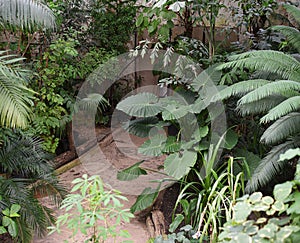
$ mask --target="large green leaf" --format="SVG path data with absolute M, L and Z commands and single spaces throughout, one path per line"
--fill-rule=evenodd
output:
M 296 148 L 294 149 L 290 149 L 288 150 L 284 153 L 280 155 L 280 159 L 278 160 L 282 161 L 286 160 L 290 160 L 297 156 L 300 156 L 300 148 Z
M 217 65 L 213 65 L 208 68 L 200 73 L 193 81 L 191 84 L 191 85 L 197 93 L 198 92 L 202 89 L 201 88 L 208 84 L 216 84 L 220 81 L 221 75 L 221 71 L 216 69 Z
M 231 129 L 229 129 L 226 133 L 225 142 L 223 146 L 225 148 L 230 150 L 231 149 L 235 147 L 238 141 L 238 134 L 234 131 Z
M 162 113 L 162 116 L 163 120 L 168 121 L 173 120 L 177 120 L 183 117 L 188 114 L 189 110 L 189 106 L 185 106 L 181 105 L 177 106 L 173 104 L 169 105 L 167 105 Z
M 137 178 L 141 175 L 145 175 L 148 173 L 145 170 L 139 167 L 144 161 L 141 161 L 121 171 L 118 171 L 117 175 L 117 179 L 123 181 L 128 181 L 133 180 Z
M 197 153 L 190 151 L 185 150 L 185 151 L 169 155 L 166 159 L 164 163 L 164 168 L 166 173 L 170 176 L 175 178 L 179 180 L 180 179 L 184 176 L 188 174 L 191 169 L 195 164 L 197 160 Z
M 181 147 L 181 144 L 178 140 L 177 142 L 177 138 L 173 136 L 168 136 L 167 141 L 166 139 L 166 143 L 162 151 L 165 153 L 170 153 L 177 152 L 179 151 Z
M 159 121 L 157 117 L 148 117 L 144 118 L 140 118 L 133 120 L 127 122 L 123 124 L 123 128 L 128 132 L 139 137 L 148 137 L 149 135 L 150 130 L 156 127 L 165 124 L 158 124 Z
M 136 201 L 132 207 L 131 208 L 131 212 L 134 213 L 146 209 L 151 206 L 154 202 L 158 195 L 158 189 L 153 189 L 149 187 L 143 190 L 142 194 L 138 196 Z
M 155 95 L 151 93 L 139 93 L 139 94 L 128 97 L 123 100 L 119 103 L 118 104 L 116 108 L 122 111 L 131 116 L 142 117 L 152 117 L 163 111 L 163 108 L 159 102 L 159 98 Z
M 150 138 L 139 147 L 138 152 L 145 155 L 153 156 L 157 156 L 162 155 L 162 151 L 165 145 L 167 138 L 166 136 L 161 134 L 154 135 L 156 136 Z

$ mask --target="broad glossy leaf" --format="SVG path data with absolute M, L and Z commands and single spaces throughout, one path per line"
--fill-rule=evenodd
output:
M 18 217 L 14 215 L 19 215 L 17 213 L 17 211 L 18 213 L 21 208 L 21 206 L 17 204 L 13 204 L 11 207 L 10 212 L 10 217 Z
M 292 190 L 293 185 L 294 184 L 290 181 L 280 184 L 278 184 L 274 187 L 274 191 L 273 191 L 275 199 L 279 201 L 284 201 L 290 194 Z
M 122 111 L 131 116 L 142 117 L 152 117 L 156 115 L 162 111 L 163 109 L 159 103 L 159 100 L 157 96 L 151 93 L 139 93 L 139 94 L 128 97 L 123 100 L 119 103 L 118 104 L 116 108 Z
M 215 84 L 220 81 L 221 75 L 221 71 L 216 69 L 217 65 L 214 65 L 201 72 L 197 77 L 191 84 L 195 91 L 200 91 L 202 87 L 208 83 L 213 84 Z
M 260 202 L 263 196 L 264 195 L 260 192 L 256 192 L 252 194 L 251 194 L 249 198 L 249 199 L 251 202 L 252 203 Z
M 224 148 L 229 149 L 229 150 L 235 147 L 238 141 L 238 134 L 234 131 L 230 129 L 230 130 L 227 131 L 225 141 Z
M 269 196 L 266 196 L 262 198 L 262 203 L 263 203 L 267 205 L 272 205 L 270 204 L 274 203 L 274 199 L 273 198 Z
M 164 121 L 175 120 L 177 120 L 187 115 L 189 111 L 189 106 L 179 105 L 180 106 L 173 104 L 166 106 L 163 112 L 162 113 L 162 117 Z
M 122 127 L 128 132 L 139 137 L 148 137 L 149 135 L 150 130 L 158 126 L 160 126 L 164 124 L 159 124 L 158 125 L 159 121 L 157 117 L 147 117 L 145 118 L 140 118 L 126 122 L 124 123 Z
M 7 230 L 2 226 L 0 226 L 0 235 L 3 234 L 7 233 Z
M 8 230 L 9 234 L 13 237 L 16 237 L 18 233 L 18 227 L 16 223 L 17 222 L 11 221 L 11 224 L 8 225 Z
M 144 210 L 145 209 L 151 206 L 157 197 L 158 193 L 158 189 L 153 189 L 149 187 L 147 188 L 145 188 L 141 195 L 139 195 L 136 201 L 132 207 L 131 208 L 131 212 L 133 213 Z
M 178 152 L 180 149 L 181 145 L 179 141 L 177 141 L 177 138 L 173 136 L 168 136 L 165 146 L 163 149 L 164 154 L 165 153 L 169 153 Z
M 237 202 L 237 203 L 234 207 L 234 220 L 238 222 L 242 222 L 246 220 L 248 220 L 247 219 L 251 212 L 251 208 L 249 204 L 246 202 Z
M 123 181 L 128 181 L 133 180 L 137 178 L 141 175 L 145 175 L 148 173 L 145 170 L 139 167 L 144 161 L 142 161 L 135 164 L 134 165 L 123 170 L 118 172 L 117 175 L 117 179 Z
M 165 145 L 167 138 L 166 136 L 161 134 L 158 134 L 146 141 L 139 147 L 138 152 L 145 155 L 153 156 L 157 156 L 162 155 L 162 151 Z
M 289 160 L 297 156 L 300 156 L 300 148 L 296 148 L 294 149 L 290 149 L 285 152 L 285 153 L 280 155 L 280 159 L 279 159 L 280 161 Z
M 168 175 L 177 179 L 181 179 L 184 176 L 188 174 L 190 170 L 195 164 L 197 160 L 197 153 L 185 150 L 181 153 L 177 153 L 169 155 L 166 159 L 164 163 L 164 167 L 165 171 Z

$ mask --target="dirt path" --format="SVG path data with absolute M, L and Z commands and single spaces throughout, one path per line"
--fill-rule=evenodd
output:
M 136 180 L 128 182 L 123 182 L 116 179 L 117 171 L 132 165 L 142 159 L 145 160 L 144 166 L 148 168 L 156 169 L 163 163 L 163 158 L 153 158 L 141 157 L 137 152 L 138 145 L 142 143 L 144 140 L 133 136 L 129 137 L 125 132 L 118 130 L 118 132 L 107 136 L 102 142 L 80 157 L 81 164 L 60 175 L 61 182 L 69 189 L 71 188 L 71 182 L 76 178 L 80 177 L 84 174 L 93 175 L 100 175 L 104 182 L 111 185 L 114 188 L 120 191 L 127 197 L 129 201 L 124 203 L 126 208 L 129 208 L 135 201 L 137 197 L 145 188 L 150 186 L 154 188 L 158 184 L 153 184 L 152 180 L 159 179 L 155 174 L 150 174 L 146 176 L 142 176 Z M 139 219 L 135 218 L 129 223 L 124 224 L 120 227 L 127 230 L 131 234 L 133 242 L 138 243 L 146 243 L 149 238 L 145 223 L 137 220 Z M 67 229 L 63 229 L 61 234 L 56 233 L 42 238 L 35 237 L 33 243 L 62 243 L 69 238 L 71 234 Z M 81 234 L 78 234 L 68 242 L 74 242 L 82 243 L 86 240 L 85 236 Z M 56 217 L 57 216 L 63 213 L 44 199 L 45 203 L 54 209 Z M 117 239 L 117 243 L 121 242 L 121 239 Z M 109 243 L 113 241 L 106 241 Z

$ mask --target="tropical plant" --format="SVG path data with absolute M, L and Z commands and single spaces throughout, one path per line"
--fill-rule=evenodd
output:
M 36 136 L 40 136 L 44 141 L 43 145 L 46 150 L 52 153 L 56 152 L 60 139 L 64 135 L 63 132 L 67 126 L 66 134 L 71 134 L 67 125 L 71 122 L 72 115 L 79 109 L 87 110 L 94 106 L 98 107 L 99 115 L 108 105 L 107 101 L 101 94 L 91 94 L 77 102 L 78 106 L 74 108 L 75 98 L 75 85 L 80 86 L 85 79 L 102 61 L 106 59 L 109 54 L 102 50 L 94 50 L 90 53 L 87 53 L 84 57 L 80 57 L 76 47 L 79 42 L 67 36 L 64 36 L 68 39 L 59 38 L 50 45 L 48 51 L 44 52 L 40 61 L 36 63 L 36 68 L 38 75 L 33 78 L 30 83 L 30 87 L 35 91 L 35 104 L 33 111 L 34 118 L 29 129 L 32 134 Z M 72 146 L 72 141 L 69 140 L 69 145 Z
M 89 177 L 85 174 L 80 178 L 73 180 L 73 187 L 70 194 L 64 199 L 60 208 L 65 210 L 65 214 L 58 217 L 55 226 L 49 227 L 51 230 L 50 234 L 57 231 L 59 234 L 61 231 L 61 227 L 65 225 L 72 230 L 72 238 L 80 231 L 85 235 L 90 237 L 83 242 L 103 243 L 112 238 L 116 243 L 116 237 L 130 238 L 129 233 L 125 230 L 118 230 L 117 227 L 123 222 L 129 222 L 134 216 L 128 210 L 123 208 L 125 206 L 120 202 L 128 200 L 118 191 L 110 188 L 109 185 L 105 185 L 99 176 L 93 176 Z M 77 212 L 70 214 L 70 210 L 75 208 Z M 127 243 L 132 241 L 123 241 Z
M 54 29 L 56 26 L 55 17 L 51 9 L 47 7 L 44 1 L 36 0 L 9 0 L 11 1 L 4 0 L 0 0 L 0 29 L 19 29 L 23 31 L 29 31 L 31 32 L 35 30 L 44 28 L 49 29 Z
M 184 212 L 175 218 L 172 227 L 174 231 L 184 219 L 186 224 L 191 224 L 195 227 L 200 227 L 199 231 L 204 228 L 206 237 L 212 223 L 216 225 L 220 215 L 211 209 L 215 206 L 221 211 L 216 205 L 227 204 L 226 196 L 230 197 L 226 190 L 232 189 L 236 184 L 229 189 L 225 186 L 224 181 L 229 179 L 230 175 L 225 173 L 217 180 L 217 172 L 220 164 L 218 159 L 222 148 L 230 149 L 236 145 L 238 138 L 231 129 L 220 135 L 211 131 L 214 121 L 219 119 L 220 107 L 210 106 L 207 112 L 207 106 L 214 90 L 210 90 L 211 86 L 210 79 L 219 78 L 218 72 L 214 72 L 212 67 L 201 73 L 190 85 L 195 92 L 181 88 L 176 90 L 179 94 L 161 98 L 151 93 L 141 93 L 128 97 L 118 104 L 116 108 L 137 119 L 128 122 L 123 126 L 128 132 L 141 137 L 148 137 L 150 138 L 139 147 L 138 152 L 147 156 L 159 156 L 164 154 L 167 156 L 164 162 L 164 171 L 157 170 L 166 176 L 166 180 L 177 181 L 183 185 L 176 207 L 180 205 L 184 207 Z M 132 212 L 140 211 L 152 205 L 158 194 L 160 184 L 157 189 L 145 188 L 132 207 Z M 141 175 L 147 174 L 148 169 L 143 166 L 143 160 L 130 167 L 119 172 L 117 178 L 121 180 L 132 180 Z M 168 134 L 164 133 L 163 127 L 168 127 Z M 226 191 L 219 192 L 220 187 Z M 215 136 L 215 140 L 210 137 Z M 197 197 L 199 192 L 201 196 Z
M 238 199 L 233 209 L 233 214 L 230 220 L 226 222 L 219 236 L 219 242 L 298 242 L 300 238 L 300 226 L 299 222 L 300 216 L 299 197 L 300 169 L 300 165 L 298 164 L 294 180 L 285 182 L 285 183 L 276 185 L 273 192 L 274 197 L 268 196 L 263 196 L 261 192 L 256 192 L 250 195 L 245 195 Z
M 232 157 L 225 164 L 212 170 L 213 157 L 204 163 L 204 167 L 207 171 L 203 177 L 200 172 L 194 169 L 193 171 L 196 178 L 192 179 L 191 182 L 181 180 L 182 188 L 176 202 L 174 211 L 174 213 L 177 207 L 182 209 L 181 213 L 177 214 L 169 229 L 171 233 L 175 231 L 180 224 L 184 221 L 185 224 L 190 224 L 197 230 L 193 235 L 193 239 L 199 239 L 201 243 L 204 240 L 208 240 L 215 243 L 219 232 L 219 228 L 225 221 L 229 219 L 232 213 L 232 208 L 237 198 L 244 193 L 244 180 L 243 173 L 241 172 L 235 176 L 233 168 L 234 161 Z
M 2 218 L 2 225 L 0 227 L 0 234 L 4 234 L 9 233 L 10 236 L 12 237 L 16 237 L 18 234 L 16 218 L 20 217 L 20 215 L 18 213 L 21 207 L 20 205 L 16 204 L 12 204 L 10 208 L 7 208 L 1 211 L 4 216 Z M 1 196 L 0 199 L 1 200 L 2 200 Z
M 257 1 L 241 0 L 235 0 L 236 3 L 237 1 L 238 8 L 235 9 L 236 12 L 235 17 L 237 17 L 238 21 L 238 26 L 243 25 L 249 33 L 255 34 L 256 36 L 260 29 L 262 29 L 266 28 L 266 24 L 270 25 L 270 20 L 269 18 L 270 16 L 278 5 L 277 1 L 271 0 L 261 0 Z
M 172 34 L 172 30 L 174 27 L 176 22 L 181 22 L 185 29 L 183 36 L 190 38 L 192 38 L 194 26 L 200 25 L 204 27 L 205 35 L 208 41 L 208 50 L 210 62 L 215 54 L 216 44 L 215 35 L 216 37 L 216 26 L 217 18 L 221 9 L 226 7 L 222 1 L 209 0 L 201 1 L 196 0 L 190 1 L 172 1 L 158 0 L 156 1 L 150 1 L 145 5 L 142 13 L 137 17 L 136 25 L 140 30 L 147 29 L 150 36 L 157 34 L 159 41 L 166 43 L 170 42 Z
M 233 56 L 229 58 L 230 62 L 223 64 L 218 68 L 222 69 L 227 68 L 232 69 L 236 68 L 249 71 L 253 79 L 240 82 L 232 85 L 222 90 L 215 98 L 225 99 L 234 96 L 241 97 L 237 103 L 237 109 L 241 115 L 255 115 L 264 114 L 260 119 L 261 124 L 273 123 L 264 132 L 261 137 L 260 141 L 265 144 L 273 146 L 268 155 L 261 160 L 246 188 L 247 192 L 252 192 L 266 184 L 288 165 L 288 160 L 280 161 L 278 156 L 291 148 L 296 148 L 300 146 L 299 131 L 299 127 L 300 115 L 299 111 L 300 103 L 300 71 L 300 64 L 296 57 L 292 55 L 278 51 L 268 50 L 263 51 L 253 51 Z M 282 26 L 276 26 L 271 29 L 287 34 L 287 41 L 294 46 L 296 50 L 299 50 L 299 41 L 300 35 L 298 29 Z M 299 21 L 300 10 L 292 5 L 284 5 L 288 12 L 292 14 Z
M 63 188 L 58 182 L 53 169 L 49 161 L 49 155 L 42 150 L 40 140 L 31 138 L 21 133 L 17 133 L 11 136 L 4 143 L 0 150 L 0 169 L 1 173 L 0 182 L 0 194 L 2 198 L 0 201 L 0 211 L 13 207 L 11 206 L 17 203 L 21 207 L 18 213 L 21 216 L 14 218 L 16 235 L 14 235 L 14 239 L 18 242 L 30 242 L 34 233 L 40 236 L 45 234 L 49 225 L 54 222 L 54 218 L 50 209 L 40 203 L 37 197 L 42 197 L 49 196 L 58 204 L 62 198 L 65 192 Z M 6 214 L 2 214 L 1 217 L 2 221 Z
M 0 127 L 9 127 L 16 128 L 14 127 L 24 128 L 28 125 L 31 118 L 32 113 L 30 108 L 33 104 L 33 98 L 34 92 L 26 87 L 26 81 L 29 75 L 29 71 L 23 69 L 20 63 L 24 58 L 19 58 L 13 55 L 9 55 L 4 51 L 0 51 L 0 118 Z
M 98 0 L 93 2 L 91 6 L 91 15 L 92 19 L 91 23 L 89 27 L 89 31 L 92 36 L 93 41 L 99 46 L 97 47 L 104 48 L 108 51 L 114 51 L 118 53 L 123 53 L 128 49 L 127 45 L 131 37 L 134 33 L 135 28 L 134 24 L 136 13 L 136 1 L 131 0 L 125 1 L 118 1 Z

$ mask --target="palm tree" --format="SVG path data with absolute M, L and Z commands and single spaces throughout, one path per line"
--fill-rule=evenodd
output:
M 219 69 L 230 68 L 246 69 L 254 72 L 253 79 L 240 82 L 230 86 L 221 91 L 214 99 L 225 99 L 234 96 L 242 97 L 237 101 L 237 110 L 243 115 L 265 114 L 260 118 L 260 123 L 264 124 L 273 123 L 264 132 L 261 138 L 261 142 L 273 146 L 268 155 L 261 160 L 246 188 L 246 191 L 251 192 L 267 184 L 288 165 L 288 161 L 280 161 L 279 156 L 291 148 L 300 147 L 300 63 L 296 57 L 299 53 L 295 55 L 288 54 L 283 52 L 270 50 L 263 50 L 259 51 L 254 51 L 232 56 L 229 62 L 221 65 Z M 288 42 L 295 50 L 300 51 L 300 32 L 296 28 L 285 26 L 275 26 L 271 28 L 285 35 Z M 294 6 L 290 5 L 284 5 L 287 11 L 292 14 L 295 20 L 300 23 L 300 10 Z
M 31 31 L 42 28 L 49 29 L 54 29 L 56 25 L 55 21 L 55 17 L 51 9 L 45 4 L 43 0 L 0 0 L 0 28 L 7 29 L 14 29 L 18 28 L 18 29 Z
M 65 194 L 65 192 L 54 175 L 52 166 L 49 163 L 49 155 L 42 150 L 40 140 L 29 137 L 21 133 L 17 134 L 15 133 L 6 141 L 0 151 L 0 172 L 2 176 L 0 179 L 0 194 L 2 198 L 0 201 L 0 211 L 10 207 L 13 203 L 21 206 L 20 213 L 20 217 L 16 218 L 17 232 L 17 237 L 14 239 L 18 242 L 27 243 L 31 242 L 33 234 L 43 235 L 48 232 L 46 227 L 54 223 L 54 218 L 50 209 L 42 205 L 37 198 L 39 196 L 50 196 L 58 204 Z M 1 223 L 2 221 L 2 214 L 1 216 Z
M 27 76 L 29 72 L 20 68 L 18 64 L 22 58 L 18 58 L 14 56 L 6 54 L 4 51 L 0 51 L 0 127 L 25 128 L 30 120 L 31 114 L 31 110 L 30 108 L 33 104 L 32 98 L 34 93 L 29 89 L 25 85 L 25 81 Z
M 5 209 L 10 208 L 14 203 L 22 206 L 19 212 L 20 216 L 15 219 L 17 230 L 16 242 L 30 243 L 34 233 L 40 235 L 47 233 L 47 226 L 54 222 L 54 218 L 51 213 L 50 209 L 42 205 L 37 198 L 37 196 L 50 196 L 58 203 L 64 194 L 63 188 L 59 184 L 53 170 L 52 166 L 49 162 L 49 156 L 41 149 L 41 141 L 27 136 L 22 133 L 6 129 L 10 131 L 8 136 L 2 136 L 3 141 L 0 141 L 0 193 L 1 197 L 0 204 L 0 212 Z M 29 76 L 29 71 L 22 69 L 20 63 L 23 59 L 15 56 L 6 54 L 4 51 L 0 51 L 0 128 L 6 127 L 11 128 L 25 128 L 29 123 L 31 116 L 31 107 L 33 104 L 33 96 L 34 92 L 26 87 L 26 82 Z M 42 28 L 53 29 L 55 26 L 55 19 L 51 10 L 39 0 L 0 0 L 0 28 L 13 30 L 18 29 L 22 31 L 31 31 Z M 1 213 L 0 218 L 1 223 L 3 215 Z

